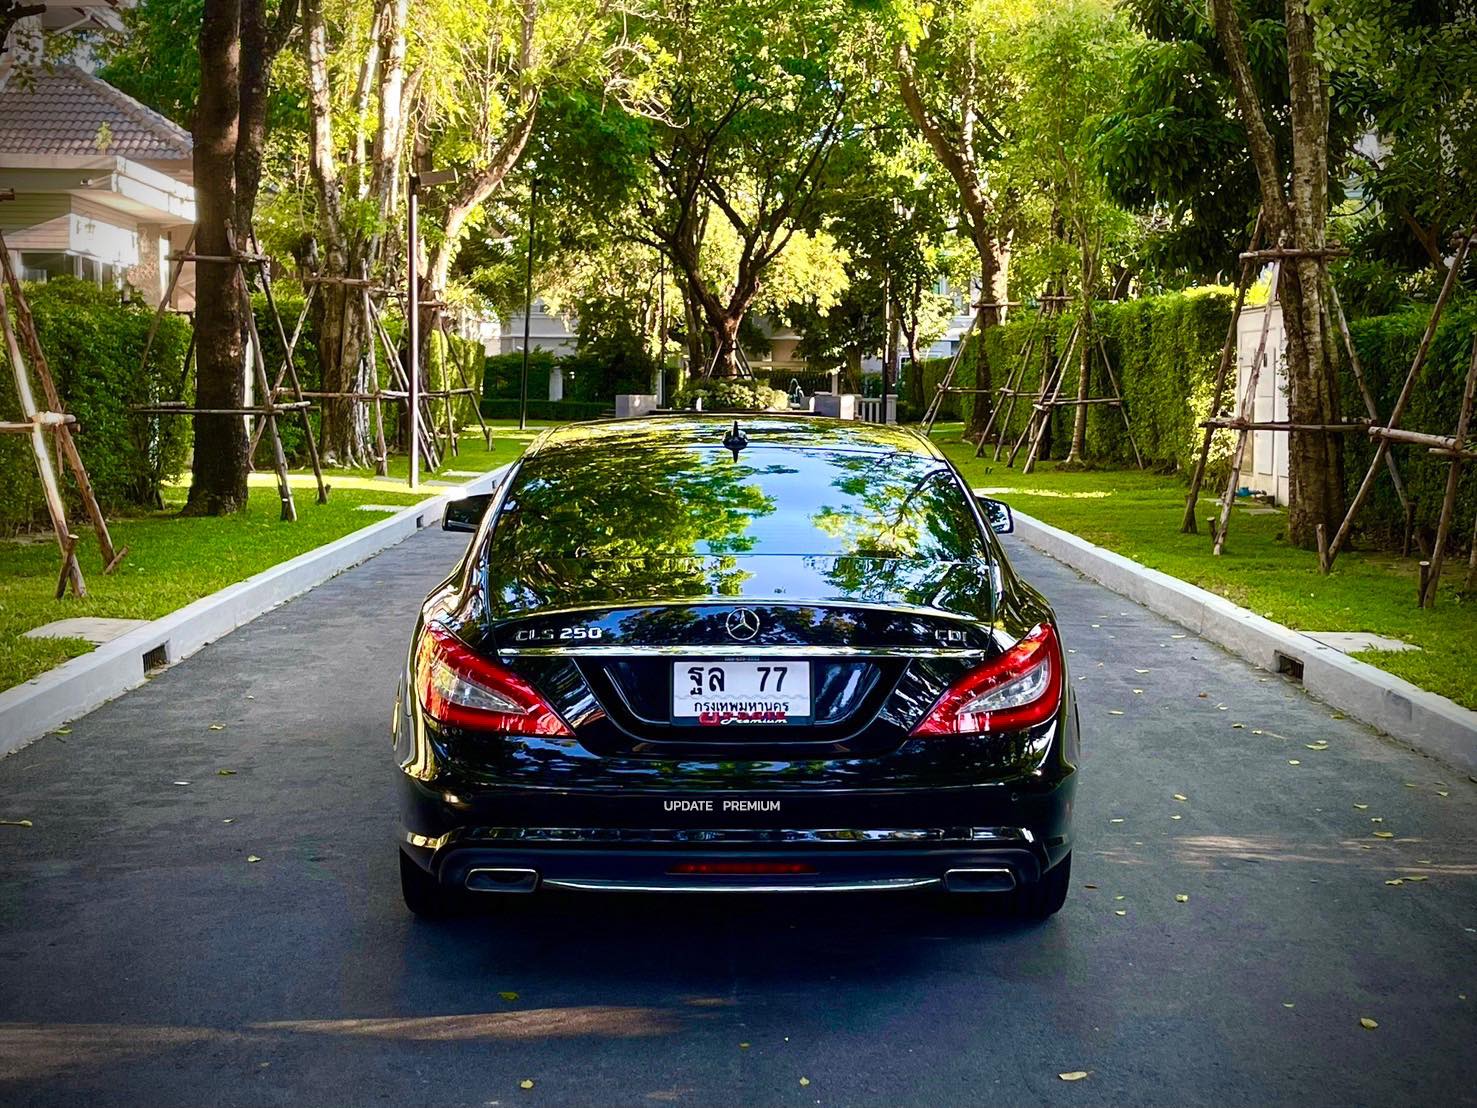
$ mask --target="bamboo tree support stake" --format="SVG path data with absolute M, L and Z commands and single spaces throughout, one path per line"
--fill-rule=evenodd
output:
M 1440 319 L 1472 244 L 1477 225 L 1469 225 L 1462 235 L 1419 345 L 1388 421 L 1387 428 L 1397 428 L 1423 368 Z M 1327 555 L 1319 562 L 1323 573 L 1329 572 L 1371 490 L 1377 473 L 1390 449 L 1390 439 L 1381 435 L 1377 442 L 1376 453 L 1357 492 L 1328 548 Z
M 1042 320 L 1039 316 L 1032 326 L 1017 362 L 1012 368 L 1005 384 L 999 390 L 999 397 L 982 432 L 974 454 L 975 459 L 981 457 L 992 430 L 998 421 L 1001 431 L 996 440 L 996 461 L 1004 432 L 1008 425 L 1015 406 L 1017 393 L 1024 381 L 1026 369 L 1032 354 Z
M 1215 375 L 1209 414 L 1211 418 L 1217 416 L 1224 401 L 1227 381 L 1237 351 L 1238 325 L 1255 266 L 1252 257 L 1243 256 L 1234 304 L 1220 361 Z M 1181 525 L 1181 533 L 1197 534 L 1196 510 L 1211 447 L 1216 428 L 1207 426 L 1204 430 L 1203 438 L 1186 497 L 1186 506 Z M 1252 234 L 1249 253 L 1254 254 L 1259 248 L 1264 216 L 1259 212 Z
M 1122 419 L 1129 442 L 1134 453 L 1138 470 L 1143 470 L 1145 466 L 1133 433 L 1125 402 L 1104 343 L 1101 332 L 1097 336 L 1097 346 L 1109 379 L 1114 395 L 1119 401 L 1116 406 Z
M 1265 359 L 1273 306 L 1278 302 L 1281 262 L 1280 258 L 1273 263 L 1269 298 L 1264 310 L 1258 346 L 1248 372 L 1248 380 L 1245 393 L 1241 396 L 1238 413 L 1240 422 L 1249 423 L 1254 420 L 1256 395 L 1261 368 Z M 1242 427 L 1238 432 L 1237 442 L 1232 455 L 1232 463 L 1213 536 L 1213 553 L 1218 556 L 1222 554 L 1231 511 L 1234 501 L 1251 433 L 1248 428 Z
M 313 283 L 308 285 L 308 291 L 293 330 L 290 340 L 287 345 L 283 363 L 278 369 L 273 381 L 273 392 L 274 396 L 283 391 L 288 367 L 292 361 L 302 330 L 309 315 L 317 292 L 318 285 Z M 263 427 L 259 422 L 253 429 L 250 444 L 249 454 L 253 455 L 258 447 Z
M 0 284 L 0 329 L 3 329 L 6 351 L 10 361 L 23 422 L 0 425 L 0 431 L 28 434 L 52 525 L 61 555 L 61 565 L 55 597 L 62 599 L 69 583 L 75 598 L 86 597 L 86 588 L 75 551 L 77 538 L 70 531 L 66 518 L 65 509 L 43 429 L 69 418 L 58 413 L 42 413 L 36 407 L 25 363 L 10 322 L 8 300 L 4 286 Z
M 376 474 L 382 477 L 388 477 L 388 455 L 383 424 L 383 410 L 375 336 L 369 335 L 368 347 L 370 390 L 373 396 L 372 409 L 375 430 Z M 370 325 L 372 314 L 370 291 L 367 283 L 367 265 L 364 270 L 366 283 L 361 290 L 366 327 Z
M 1061 387 L 1065 379 L 1066 371 L 1079 340 L 1083 342 L 1083 321 L 1080 316 L 1073 329 L 1065 352 L 1056 364 L 1051 391 L 1034 405 L 1030 447 L 1021 471 L 1024 476 L 1033 472 L 1045 437 L 1045 432 L 1060 397 Z
M 1379 418 L 1377 405 L 1369 389 L 1342 305 L 1333 282 L 1328 280 L 1326 286 L 1353 375 L 1371 421 L 1378 422 Z M 1402 551 L 1403 556 L 1408 553 L 1410 539 L 1413 534 L 1424 558 L 1428 553 L 1423 537 L 1413 531 L 1414 506 L 1409 497 L 1393 453 L 1387 452 L 1385 456 L 1386 465 L 1395 491 L 1402 507 L 1403 517 L 1406 521 L 1405 532 L 1405 544 Z M 1328 300 L 1324 305 L 1326 325 L 1328 321 Z
M 265 300 L 284 355 L 283 369 L 291 379 L 294 399 L 301 402 L 304 398 L 301 382 L 297 373 L 293 355 L 296 338 L 289 342 L 272 290 L 269 261 L 262 261 L 259 266 L 259 277 Z M 330 489 L 325 482 L 320 459 L 308 409 L 301 406 L 298 410 L 317 490 L 317 503 L 327 503 Z M 248 235 L 253 253 L 259 253 L 259 245 L 253 228 Z M 257 340 L 254 313 L 249 314 L 254 340 Z M 261 376 L 265 380 L 264 363 Z M 246 305 L 250 307 L 249 291 Z M 274 449 L 280 450 L 280 443 Z
M 52 426 L 59 454 L 70 470 L 97 538 L 106 574 L 111 574 L 116 569 L 128 552 L 127 547 L 115 550 L 106 521 L 67 420 L 61 420 Z M 34 320 L 17 277 L 12 267 L 4 237 L 0 234 L 0 262 L 3 266 L 5 282 L 15 302 L 16 328 L 29 356 L 31 367 L 41 384 L 48 410 L 59 415 L 66 414 L 37 333 Z
M 1450 458 L 1446 489 L 1430 559 L 1431 565 L 1429 579 L 1423 584 L 1419 605 L 1424 608 L 1434 608 L 1442 570 L 1445 550 L 1455 512 L 1455 506 L 1464 460 L 1463 448 L 1470 430 L 1474 397 L 1477 393 L 1477 335 L 1474 335 L 1471 357 L 1454 436 L 1454 452 Z

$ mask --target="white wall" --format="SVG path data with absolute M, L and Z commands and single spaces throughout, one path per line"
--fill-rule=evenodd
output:
M 1283 421 L 1288 418 L 1285 343 L 1281 305 L 1271 306 L 1263 366 L 1259 374 L 1253 416 L 1254 421 Z M 1280 431 L 1253 431 L 1249 460 L 1243 465 L 1241 484 L 1254 490 L 1274 495 L 1277 504 L 1287 504 L 1289 492 L 1288 469 L 1288 434 Z M 1238 322 L 1236 395 L 1232 411 L 1239 415 L 1241 397 L 1245 396 L 1252 362 L 1257 350 L 1268 309 L 1260 306 L 1244 308 Z

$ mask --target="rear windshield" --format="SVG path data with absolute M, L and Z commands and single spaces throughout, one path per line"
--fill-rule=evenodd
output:
M 674 445 L 611 453 L 584 447 L 536 454 L 523 464 L 497 522 L 492 541 L 493 555 L 506 558 L 578 557 L 605 560 L 658 556 L 755 555 L 801 555 L 961 561 L 985 555 L 984 544 L 965 495 L 943 462 L 916 454 L 749 447 L 736 462 L 730 452 L 706 446 Z

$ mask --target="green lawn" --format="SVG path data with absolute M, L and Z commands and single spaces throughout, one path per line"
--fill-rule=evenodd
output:
M 1477 598 L 1456 595 L 1466 571 L 1465 559 L 1448 561 L 1437 606 L 1431 611 L 1416 607 L 1417 562 L 1377 553 L 1343 552 L 1329 577 L 1318 574 L 1315 554 L 1288 546 L 1282 539 L 1283 514 L 1252 514 L 1245 505 L 1234 509 L 1223 556 L 1212 556 L 1205 520 L 1216 511 L 1220 487 L 1203 496 L 1198 513 L 1202 533 L 1188 536 L 1179 532 L 1186 487 L 1181 479 L 1126 470 L 1059 472 L 1048 464 L 1029 476 L 985 458 L 973 459 L 973 446 L 960 443 L 960 425 L 939 424 L 934 437 L 975 487 L 989 490 L 1030 515 L 1159 570 L 1209 590 L 1277 622 L 1305 631 L 1366 631 L 1394 637 L 1419 646 L 1421 651 L 1359 653 L 1356 657 L 1477 710 Z
M 387 517 L 388 513 L 355 511 L 362 504 L 409 505 L 443 490 L 427 484 L 415 495 L 402 484 L 373 479 L 372 471 L 333 471 L 326 477 L 332 489 L 328 505 L 317 505 L 311 475 L 296 473 L 292 480 L 299 519 L 294 523 L 281 523 L 274 476 L 269 472 L 252 474 L 249 510 L 235 517 L 212 519 L 179 517 L 188 481 L 165 489 L 166 510 L 109 519 L 114 545 L 130 547 L 128 556 L 113 575 L 104 576 L 96 542 L 84 519 L 71 521 L 80 538 L 79 553 L 88 591 L 87 598 L 56 600 L 53 595 L 59 565 L 55 543 L 49 531 L 0 543 L 0 690 L 15 685 L 94 647 L 81 639 L 26 639 L 22 632 L 63 617 L 90 616 L 148 619 L 160 617 L 201 597 Z M 441 469 L 482 473 L 518 457 L 541 428 L 519 433 L 515 424 L 497 424 L 492 449 L 487 451 L 480 434 L 461 439 L 459 456 L 450 459 Z M 391 457 L 392 476 L 405 477 L 406 459 Z

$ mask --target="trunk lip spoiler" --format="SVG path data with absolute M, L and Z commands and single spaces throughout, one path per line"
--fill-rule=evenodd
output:
M 577 644 L 498 648 L 498 654 L 512 656 L 555 657 L 589 656 L 626 657 L 632 656 L 713 657 L 738 659 L 800 657 L 910 657 L 987 658 L 992 652 L 977 648 L 952 648 L 940 646 L 859 646 L 814 644 L 782 644 L 745 648 L 740 644 L 607 644 Z

